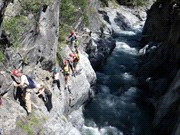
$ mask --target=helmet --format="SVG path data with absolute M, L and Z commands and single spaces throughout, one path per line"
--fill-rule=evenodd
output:
M 19 72 L 17 69 L 14 69 L 12 73 L 14 74 L 12 75 L 18 76 Z
M 59 70 L 55 67 L 53 70 L 54 73 L 57 73 L 58 71 Z
M 57 73 L 58 72 L 58 68 L 55 67 L 53 70 L 54 73 Z
M 72 57 L 75 55 L 71 53 L 70 52 L 69 56 Z
M 75 33 L 73 31 L 69 33 L 72 35 Z

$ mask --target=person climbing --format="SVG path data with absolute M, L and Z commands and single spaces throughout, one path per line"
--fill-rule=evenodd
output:
M 53 70 L 53 87 L 55 83 L 56 84 L 57 84 L 58 89 L 60 90 L 60 84 L 59 75 L 58 68 L 55 67 Z
M 70 43 L 70 46 L 69 46 L 71 50 L 71 52 L 74 48 L 75 41 L 77 38 L 77 37 L 74 31 L 72 30 L 69 35 L 67 41 L 71 42 Z
M 12 74 L 16 77 L 20 79 L 20 82 L 19 82 L 15 80 L 13 80 L 13 83 L 15 87 L 20 87 L 23 91 L 23 96 L 25 104 L 25 108 L 27 112 L 28 115 L 31 115 L 32 111 L 31 104 L 31 94 L 33 89 L 36 89 L 36 92 L 37 96 L 41 95 L 43 93 L 44 89 L 42 84 L 38 84 L 33 81 L 29 76 L 23 74 L 16 69 L 15 68 L 12 72 Z
M 74 53 L 70 53 L 69 55 L 72 59 L 73 63 L 73 67 L 75 75 L 77 74 L 77 65 L 80 59 L 79 54 L 79 52 L 77 48 L 76 49 Z
M 65 60 L 64 65 L 64 67 L 62 71 L 64 73 L 65 79 L 65 90 L 68 86 L 68 82 L 70 73 L 70 69 L 68 60 Z

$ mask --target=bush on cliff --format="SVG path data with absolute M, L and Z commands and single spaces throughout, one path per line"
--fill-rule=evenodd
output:
M 30 29 L 34 22 L 32 22 L 33 19 L 36 20 L 34 19 L 38 17 L 36 17 L 39 13 L 41 8 L 45 5 L 46 5 L 50 4 L 51 0 L 18 0 L 20 6 L 19 13 L 17 14 L 13 14 L 12 16 L 8 16 L 4 17 L 2 24 L 3 29 L 5 32 L 9 41 L 11 42 L 9 43 L 15 47 L 18 47 L 20 43 L 20 39 L 25 32 Z M 30 23 L 30 21 L 26 15 L 33 14 L 35 18 L 33 18 Z
M 18 47 L 20 38 L 24 32 L 25 33 L 27 31 L 26 26 L 27 24 L 28 26 L 29 22 L 27 18 L 28 17 L 22 16 L 16 16 L 14 17 L 5 17 L 3 21 L 2 26 L 8 37 L 10 42 L 14 47 Z
M 31 13 L 35 14 L 39 13 L 41 7 L 45 5 L 49 5 L 51 1 L 52 0 L 19 0 L 20 4 L 22 7 L 23 8 L 22 12 L 26 14 Z
M 86 26 L 90 23 L 89 22 L 86 9 L 87 9 L 87 1 L 85 0 L 63 0 L 61 1 L 60 10 L 60 23 L 59 32 L 60 36 L 59 41 L 61 42 L 65 41 L 65 36 L 71 31 L 78 21 L 78 20 L 81 16 L 83 20 L 83 22 Z

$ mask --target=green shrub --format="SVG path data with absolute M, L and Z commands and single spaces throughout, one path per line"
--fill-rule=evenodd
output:
M 89 19 L 87 13 L 83 13 L 83 21 L 85 25 L 85 26 L 89 26 Z
M 80 17 L 82 17 L 83 21 L 83 24 L 87 26 L 89 25 L 89 22 L 87 12 L 87 0 L 61 0 L 60 9 L 60 16 L 59 33 L 59 40 L 58 38 L 59 44 L 57 48 L 57 61 L 60 65 L 61 64 L 63 63 L 64 55 L 62 51 L 61 51 L 66 45 L 66 37 L 69 33 L 69 32 L 73 30 L 73 28 L 76 24 Z
M 61 24 L 72 25 L 73 21 L 75 18 L 75 16 L 73 15 L 75 11 L 75 9 L 73 5 L 72 4 L 72 0 L 63 0 L 61 1 L 60 10 L 60 18 Z
M 32 115 L 30 120 L 21 120 L 16 122 L 17 127 L 18 126 L 25 132 L 29 135 L 34 135 L 33 128 L 38 129 L 40 132 L 41 130 L 41 123 L 39 123 L 44 121 L 41 119 L 43 121 L 39 121 L 37 117 L 36 118 L 34 114 Z
M 61 1 L 60 10 L 60 27 L 63 28 L 68 25 L 70 27 L 74 25 L 74 23 L 76 23 L 79 14 L 83 17 L 83 21 L 85 25 L 88 25 L 89 22 L 86 9 L 87 9 L 87 0 L 63 0 Z
M 17 16 L 13 17 L 8 17 L 4 18 L 2 25 L 3 28 L 7 34 L 11 43 L 12 43 L 14 47 L 18 47 L 20 38 L 24 32 L 25 33 L 27 31 L 26 27 L 29 23 L 28 19 L 26 18 L 28 17 L 22 16 Z
M 87 7 L 88 3 L 87 5 L 87 0 L 73 0 L 73 3 L 76 7 L 81 9 L 81 11 L 80 11 L 83 18 L 83 22 L 87 27 L 89 25 L 89 21 L 87 13 Z
M 72 3 L 72 0 L 63 0 L 61 1 L 60 10 L 60 18 L 59 33 L 59 42 L 64 42 L 65 40 L 66 35 L 70 32 L 72 28 L 71 27 L 75 19 L 74 12 L 75 14 L 75 8 Z
M 22 7 L 22 12 L 26 14 L 27 12 L 34 13 L 35 14 L 39 12 L 40 8 L 44 5 L 49 5 L 51 1 L 52 0 L 19 0 L 20 3 Z

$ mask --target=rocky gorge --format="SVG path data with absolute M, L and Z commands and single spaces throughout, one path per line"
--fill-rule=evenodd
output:
M 142 45 L 139 48 L 139 56 L 141 60 L 140 67 L 135 74 L 138 79 L 137 87 L 143 90 L 147 98 L 146 101 L 152 104 L 154 108 L 151 111 L 153 119 L 150 127 L 153 135 L 176 135 L 180 134 L 179 115 L 179 77 L 180 73 L 179 68 L 179 11 L 180 5 L 179 1 L 164 1 L 158 0 L 155 2 L 152 0 L 148 1 L 144 7 L 133 8 L 126 6 L 120 6 L 112 2 L 108 2 L 108 7 L 102 7 L 101 2 L 97 0 L 88 0 L 87 13 L 89 20 L 89 26 L 85 26 L 82 16 L 78 16 L 82 11 L 82 7 L 76 9 L 77 14 L 76 21 L 73 25 L 78 34 L 80 43 L 79 49 L 80 53 L 80 61 L 77 67 L 79 73 L 76 77 L 70 76 L 70 86 L 69 91 L 64 89 L 64 75 L 60 72 L 60 90 L 56 87 L 52 88 L 52 73 L 51 71 L 54 66 L 61 68 L 62 62 L 68 55 L 71 51 L 68 46 L 64 45 L 59 48 L 59 37 L 62 36 L 59 30 L 61 22 L 60 9 L 61 1 L 57 0 L 52 0 L 50 3 L 42 5 L 38 14 L 30 13 L 21 9 L 23 4 L 16 0 L 1 0 L 0 3 L 0 20 L 1 25 L 0 34 L 0 46 L 5 58 L 0 65 L 0 91 L 3 103 L 0 109 L 0 134 L 15 134 L 22 135 L 26 134 L 71 135 L 81 135 L 82 128 L 85 122 L 83 113 L 84 109 L 84 104 L 94 97 L 96 93 L 94 86 L 97 80 L 97 75 L 95 72 L 107 59 L 111 54 L 116 46 L 116 42 L 115 38 L 122 36 L 124 31 L 131 33 L 134 27 L 143 27 L 141 39 L 134 39 Z M 45 95 L 49 100 L 45 103 L 42 97 L 37 97 L 35 93 L 32 93 L 32 104 L 33 112 L 32 119 L 28 120 L 19 91 L 14 88 L 12 84 L 11 73 L 14 68 L 17 68 L 24 73 L 29 75 L 35 80 L 45 84 L 50 93 Z M 11 33 L 7 28 L 4 22 L 13 17 L 17 18 L 9 24 L 12 28 L 17 27 L 21 32 L 18 43 L 11 39 Z M 23 20 L 19 23 L 17 20 Z M 19 25 L 23 26 L 23 30 Z M 60 52 L 60 56 L 56 52 Z

